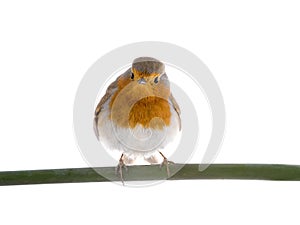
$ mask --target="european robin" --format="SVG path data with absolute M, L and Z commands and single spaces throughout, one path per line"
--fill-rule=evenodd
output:
M 166 166 L 168 176 L 170 175 L 168 163 L 170 163 L 161 151 L 174 139 L 181 129 L 180 109 L 170 90 L 170 84 L 165 69 L 165 65 L 160 61 L 154 58 L 148 57 L 141 57 L 134 60 L 130 68 L 122 74 L 112 83 L 108 87 L 105 94 L 96 107 L 94 121 L 94 129 L 97 137 L 106 148 L 113 150 L 119 150 L 121 155 L 116 171 L 120 176 L 123 183 L 122 167 L 126 168 L 126 165 L 134 165 L 138 156 L 140 156 L 147 162 L 151 164 L 156 164 L 162 161 L 162 165 Z

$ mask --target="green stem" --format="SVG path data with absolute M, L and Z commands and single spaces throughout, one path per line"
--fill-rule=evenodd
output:
M 199 164 L 189 164 L 183 165 L 179 164 L 169 165 L 171 171 L 179 171 L 172 176 L 168 180 L 204 179 L 233 179 L 256 180 L 275 180 L 296 181 L 300 181 L 300 165 L 256 164 L 212 164 L 204 171 L 198 171 Z M 99 168 L 81 168 L 59 169 L 40 170 L 14 171 L 0 172 L 0 185 L 13 185 L 36 184 L 59 183 L 95 182 L 119 181 L 119 177 L 115 175 L 115 167 L 101 167 Z M 165 168 L 161 168 L 157 165 L 153 165 L 149 166 L 128 166 L 128 172 L 124 171 L 124 182 L 136 180 L 140 181 L 145 180 L 162 180 L 166 179 L 166 172 Z

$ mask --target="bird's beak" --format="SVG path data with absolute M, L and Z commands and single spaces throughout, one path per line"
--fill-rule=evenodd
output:
M 146 84 L 146 80 L 144 78 L 140 78 L 138 81 L 139 84 Z

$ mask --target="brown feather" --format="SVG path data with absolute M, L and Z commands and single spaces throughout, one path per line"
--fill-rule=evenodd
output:
M 178 104 L 172 94 L 171 93 L 169 98 L 171 102 L 173 107 L 177 113 L 179 118 L 180 118 L 180 114 L 181 114 L 180 108 Z M 179 119 L 179 130 L 181 130 L 181 119 Z
M 95 110 L 95 114 L 94 121 L 93 126 L 94 124 L 94 131 L 96 135 L 97 138 L 99 138 L 98 127 L 98 118 L 100 111 L 101 113 L 102 108 L 105 103 L 114 93 L 114 88 L 115 90 L 118 86 L 118 81 L 122 75 L 120 75 L 114 82 L 110 84 L 106 91 L 106 94 L 102 97 Z

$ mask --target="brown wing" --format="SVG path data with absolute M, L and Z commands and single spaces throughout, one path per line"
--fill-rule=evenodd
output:
M 118 85 L 118 81 L 119 77 L 112 83 L 111 83 L 107 89 L 105 94 L 100 101 L 97 106 L 95 110 L 94 123 L 94 131 L 97 137 L 98 138 L 99 138 L 98 127 L 98 119 L 99 113 L 100 113 L 105 102 L 113 95 L 114 91 L 117 87 Z
M 180 108 L 178 104 L 172 94 L 171 94 L 169 98 L 169 100 L 170 100 L 173 107 L 177 113 L 178 114 L 179 122 L 179 130 L 181 130 L 181 122 L 180 115 L 181 113 Z

